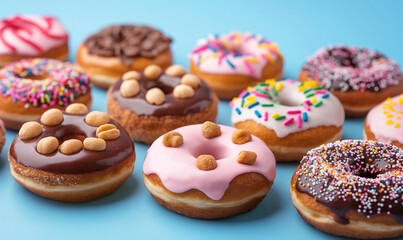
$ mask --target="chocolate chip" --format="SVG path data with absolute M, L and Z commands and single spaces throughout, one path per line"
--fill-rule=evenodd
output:
M 123 49 L 123 53 L 125 56 L 132 57 L 136 56 L 140 51 L 140 48 L 139 47 L 131 46 L 127 46 L 127 47 Z

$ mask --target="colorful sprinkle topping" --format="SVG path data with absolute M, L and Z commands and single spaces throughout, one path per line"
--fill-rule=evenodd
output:
M 402 170 L 403 156 L 400 148 L 387 144 L 373 141 L 351 140 L 345 140 L 327 144 L 311 150 L 306 154 L 302 160 L 297 174 L 298 178 L 296 185 L 298 191 L 309 194 L 322 204 L 329 207 L 333 212 L 345 218 L 345 213 L 349 210 L 353 210 L 369 218 L 373 215 L 382 214 L 389 214 L 395 216 L 397 220 L 401 223 L 403 210 L 403 177 Z
M 25 59 L 11 64 L 0 70 L 0 90 L 3 97 L 7 97 L 11 96 L 15 102 L 19 101 L 28 103 L 35 107 L 39 106 L 43 108 L 55 105 L 66 106 L 80 96 L 86 94 L 89 90 L 89 77 L 85 74 L 76 66 L 71 63 L 48 59 L 33 58 L 35 59 Z M 42 80 L 31 80 L 36 76 L 43 76 Z
M 371 91 L 378 92 L 390 86 L 398 85 L 403 78 L 403 74 L 396 62 L 373 50 L 363 48 L 340 46 L 324 48 L 319 50 L 312 56 L 308 60 L 303 69 L 308 74 L 309 78 L 319 80 L 323 83 L 324 88 L 330 90 L 351 91 Z

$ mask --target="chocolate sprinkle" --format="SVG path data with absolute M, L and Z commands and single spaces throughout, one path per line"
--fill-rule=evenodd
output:
M 168 50 L 172 39 L 164 35 L 156 29 L 146 26 L 124 25 L 114 25 L 101 29 L 99 32 L 88 37 L 84 43 L 87 47 L 90 54 L 106 57 L 118 57 L 126 66 L 130 67 L 135 59 L 135 58 L 140 57 L 153 58 L 162 53 Z

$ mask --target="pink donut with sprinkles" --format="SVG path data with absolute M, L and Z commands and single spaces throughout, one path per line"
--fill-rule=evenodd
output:
M 342 135 L 342 130 L 344 119 L 344 111 L 340 102 L 335 96 L 313 81 L 301 83 L 289 79 L 280 81 L 268 80 L 264 83 L 259 83 L 253 87 L 249 87 L 242 92 L 238 97 L 233 99 L 230 103 L 232 109 L 231 120 L 234 127 L 249 131 L 253 134 L 262 139 L 273 152 L 277 161 L 299 161 L 307 151 L 324 143 L 339 140 Z
M 372 109 L 368 114 L 365 121 L 364 126 L 364 139 L 380 141 L 386 143 L 394 145 L 398 147 L 403 148 L 403 94 L 390 98 L 388 98 L 383 102 Z
M 204 124 L 192 125 L 179 128 L 160 137 L 150 147 L 144 162 L 143 169 L 144 183 L 156 201 L 170 210 L 190 217 L 206 219 L 223 218 L 253 209 L 267 194 L 276 176 L 276 162 L 273 154 L 263 141 L 244 130 L 238 130 L 231 127 L 215 124 L 211 122 L 205 122 Z
M 92 102 L 91 93 L 91 89 L 88 75 L 82 72 L 80 68 L 69 62 L 62 62 L 57 60 L 41 58 L 35 58 L 33 59 L 26 59 L 18 61 L 4 67 L 0 71 L 0 117 L 4 122 L 7 128 L 18 130 L 23 123 L 33 120 L 41 116 L 44 112 L 50 108 L 56 108 L 63 109 L 72 103 L 83 103 L 89 108 Z
M 364 47 L 342 46 L 332 46 L 318 50 L 313 56 L 309 57 L 302 69 L 299 78 L 301 82 L 314 80 L 321 84 L 326 89 L 330 91 L 337 96 L 343 105 L 347 116 L 352 117 L 360 117 L 365 116 L 370 109 L 380 103 L 388 97 L 395 96 L 403 92 L 403 74 L 397 63 L 391 59 L 376 51 Z
M 282 75 L 283 65 L 283 58 L 278 49 L 277 44 L 263 38 L 262 36 L 248 33 L 243 34 L 238 32 L 234 32 L 217 36 L 211 35 L 208 38 L 199 40 L 196 47 L 192 52 L 190 56 L 190 72 L 198 75 L 208 83 L 221 99 L 230 99 L 238 95 L 241 91 L 247 87 L 271 78 L 280 79 Z
M 51 58 L 61 60 L 67 60 L 69 52 L 68 45 L 68 34 L 60 22 L 56 18 L 48 16 L 44 16 L 28 15 L 20 16 L 16 15 L 0 20 L 0 66 L 4 66 L 21 59 L 34 57 Z
M 303 219 L 320 230 L 336 235 L 361 239 L 379 239 L 403 236 L 403 153 L 401 148 L 385 143 L 361 140 L 344 140 L 323 145 L 308 152 L 304 157 L 293 175 L 290 186 L 291 200 Z

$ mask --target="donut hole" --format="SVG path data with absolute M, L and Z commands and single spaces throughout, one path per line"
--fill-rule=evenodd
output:
M 191 155 L 195 158 L 197 159 L 200 155 L 211 155 L 217 160 L 223 159 L 228 157 L 229 155 L 229 153 L 224 149 L 228 148 L 224 145 L 220 144 L 216 144 L 213 146 L 199 145 L 190 150 Z
M 360 177 L 369 179 L 373 179 L 377 178 L 379 173 L 378 171 L 376 172 L 363 171 L 359 171 L 359 172 L 355 174 L 355 175 Z
M 39 80 L 37 81 L 43 80 L 50 77 L 49 76 L 49 75 L 45 73 L 46 74 L 33 74 L 22 76 L 23 75 L 18 75 L 18 77 L 32 80 Z
M 64 142 L 71 139 L 77 139 L 81 141 L 82 143 L 86 137 L 85 135 L 81 134 L 72 134 L 70 135 L 66 135 L 58 139 L 59 141 L 59 145 L 60 145 Z

